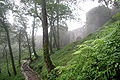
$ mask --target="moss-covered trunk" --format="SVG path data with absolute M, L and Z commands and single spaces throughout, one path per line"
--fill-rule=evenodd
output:
M 51 70 L 54 68 L 54 64 L 53 66 L 51 59 L 50 58 L 49 50 L 49 46 L 48 33 L 48 28 L 47 17 L 46 8 L 46 4 L 45 0 L 42 0 L 42 15 L 43 19 L 42 20 L 43 34 L 43 47 L 44 59 L 48 73 L 52 71 Z

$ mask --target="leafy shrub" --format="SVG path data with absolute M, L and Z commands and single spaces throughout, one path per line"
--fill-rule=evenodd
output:
M 104 26 L 96 32 L 89 35 L 85 38 L 82 40 L 75 42 L 64 47 L 59 51 L 56 51 L 56 54 L 53 54 L 51 57 L 54 63 L 57 67 L 51 71 L 51 73 L 47 75 L 47 72 L 44 64 L 42 63 L 39 64 L 42 65 L 43 65 L 43 71 L 41 74 L 44 78 L 44 80 L 47 76 L 49 80 L 115 80 L 120 78 L 120 40 L 120 21 L 118 21 L 111 24 L 111 23 Z M 43 62 L 43 59 L 40 59 L 39 62 Z M 31 66 L 35 67 L 34 63 L 32 63 Z M 39 69 L 36 69 L 37 72 L 39 72 Z M 38 63 L 38 61 L 35 62 Z M 36 68 L 38 68 L 37 66 Z
M 120 20 L 120 12 L 119 12 L 111 18 L 114 20 L 115 21 Z
M 65 66 L 65 71 L 64 71 L 57 77 L 53 79 L 62 80 L 106 80 L 115 79 L 119 79 L 119 77 L 120 71 L 119 73 L 120 67 L 120 38 L 120 33 L 119 24 L 120 22 L 117 22 L 113 24 L 112 23 L 111 27 L 105 27 L 104 30 L 98 31 L 100 33 L 96 34 L 93 35 L 98 36 L 100 36 L 95 38 L 97 39 L 93 40 L 91 37 L 91 40 L 87 41 L 84 42 L 83 45 L 78 45 L 79 49 L 79 50 L 73 53 L 74 55 L 79 54 L 79 57 L 76 57 L 78 58 L 73 60 L 78 62 L 76 64 L 76 62 L 72 64 Z

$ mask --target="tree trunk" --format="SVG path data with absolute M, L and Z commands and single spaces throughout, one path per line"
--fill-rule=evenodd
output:
M 55 31 L 56 30 L 54 26 L 53 35 L 54 39 L 54 43 L 57 49 L 58 51 L 59 49 L 56 38 Z
M 34 39 L 35 41 L 34 36 L 35 23 L 35 16 L 34 18 L 32 31 L 32 45 L 34 54 L 37 60 L 39 56 L 37 54 L 35 48 L 35 43 Z M 36 10 L 36 1 L 35 3 L 35 12 Z
M 19 59 L 18 62 L 20 67 L 21 65 L 21 30 L 19 33 L 18 44 L 19 42 Z
M 11 59 L 12 66 L 14 74 L 15 76 L 17 74 L 14 62 L 13 55 L 12 51 L 10 38 L 8 28 L 7 27 L 3 25 L 7 35 L 7 39 L 8 43 L 9 51 Z
M 32 55 L 30 43 L 27 32 L 25 30 L 25 35 L 27 40 L 27 44 L 29 53 L 29 58 L 32 62 L 32 58 L 31 53 Z
M 42 20 L 43 34 L 43 47 L 44 59 L 48 73 L 50 73 L 53 68 L 54 70 L 54 65 L 53 65 L 51 60 L 50 57 L 49 50 L 49 46 L 48 33 L 48 28 L 47 17 L 46 8 L 46 4 L 45 0 L 41 0 L 42 2 L 42 15 L 43 19 Z
M 5 56 L 4 51 L 2 54 L 2 58 L 6 57 Z
M 59 36 L 59 7 L 57 10 L 57 37 L 58 43 L 57 41 L 58 45 L 58 51 L 60 49 L 60 45 Z M 58 3 L 56 4 L 59 4 L 59 0 L 55 1 Z
M 50 54 L 53 54 L 52 45 L 52 39 L 53 27 L 51 22 L 50 25 L 51 26 L 50 29 L 50 44 L 49 42 L 50 50 Z
M 38 56 L 36 52 L 35 48 L 34 35 L 34 27 L 33 25 L 32 36 L 32 45 L 34 54 L 36 58 L 37 60 L 38 58 Z
M 52 44 L 53 48 L 56 48 L 55 45 L 56 47 L 55 42 L 54 40 L 53 42 L 53 46 Z
M 6 46 L 4 46 L 4 51 L 6 55 L 6 64 L 8 75 L 11 76 L 11 74 L 9 70 L 9 66 L 8 59 L 7 55 Z
M 25 36 L 27 40 L 27 44 L 29 53 L 29 58 L 32 62 L 32 56 L 30 55 L 32 55 L 30 43 L 27 32 L 26 31 L 27 27 L 25 23 L 24 24 L 24 20 L 23 22 L 24 30 Z M 20 16 L 22 17 L 21 14 Z

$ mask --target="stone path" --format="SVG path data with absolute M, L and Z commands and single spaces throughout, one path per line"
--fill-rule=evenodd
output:
M 25 80 L 38 80 L 38 76 L 39 77 L 36 72 L 34 72 L 29 66 L 29 62 L 31 61 L 27 60 L 24 60 L 22 65 L 21 68 L 22 74 L 24 74 Z

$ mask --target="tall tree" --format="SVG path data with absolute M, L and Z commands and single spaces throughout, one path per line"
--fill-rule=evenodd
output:
M 35 17 L 34 17 L 32 29 L 32 46 L 34 54 L 37 60 L 39 56 L 37 54 L 35 48 L 35 40 L 34 35 L 35 37 L 34 33 L 35 29 Z M 35 5 L 35 9 L 36 13 L 37 11 L 36 8 L 37 10 L 36 6 L 36 2 L 34 3 Z
M 31 57 L 32 53 L 31 46 L 30 42 L 27 31 L 26 32 L 27 28 L 27 20 L 28 20 L 25 16 L 23 12 L 21 9 L 22 12 L 18 11 L 16 11 L 15 19 L 16 17 L 20 26 L 21 25 L 23 27 L 22 31 L 22 35 L 23 33 L 26 39 L 27 46 L 29 54 L 29 58 L 32 62 L 32 55 Z
M 15 76 L 17 74 L 14 62 L 14 59 L 12 50 L 10 37 L 8 27 L 4 22 L 4 20 L 3 22 L 0 18 L 0 24 L 1 22 L 2 26 L 4 29 L 6 33 L 7 37 L 8 44 L 10 56 L 11 57 L 11 61 L 14 74 Z
M 19 60 L 18 61 L 20 67 L 21 65 L 21 37 L 22 33 L 20 29 L 18 36 L 18 40 L 19 48 Z
M 57 0 L 54 1 L 49 1 L 49 3 L 47 5 L 47 14 L 50 30 L 50 34 L 49 32 L 50 36 L 49 34 L 50 40 L 50 44 L 49 42 L 50 46 L 50 53 L 52 53 L 52 47 L 51 42 L 53 42 L 57 49 L 58 50 L 59 50 L 60 44 L 59 39 L 60 41 L 60 36 L 58 36 L 59 34 L 59 32 L 61 28 L 60 24 L 62 23 L 60 22 L 64 22 L 61 20 L 65 20 L 73 15 L 70 14 L 72 13 L 69 7 L 64 4 L 57 4 L 55 1 Z M 58 15 L 58 11 L 59 13 L 59 18 Z M 51 38 L 52 35 L 53 38 Z M 59 41 L 59 45 L 58 43 Z
M 45 0 L 41 0 L 42 2 L 42 18 L 43 16 L 42 20 L 43 34 L 43 47 L 44 59 L 48 73 L 50 73 L 53 68 L 54 70 L 54 66 L 50 58 L 49 50 L 49 46 L 48 33 L 48 24 L 47 19 L 46 6 L 46 1 Z
M 7 45 L 3 45 L 3 49 L 6 57 L 6 64 L 8 75 L 11 76 L 11 74 L 9 68 L 8 58 L 8 54 L 6 50 Z
M 52 42 L 53 30 L 52 20 L 50 23 L 50 40 L 49 44 L 50 48 L 50 54 L 54 54 L 53 53 L 52 47 L 53 49 L 52 45 L 53 41 Z
M 28 35 L 26 31 L 26 28 L 24 31 L 27 42 L 28 49 L 29 53 L 29 58 L 32 62 L 32 55 L 30 42 Z M 24 27 L 26 27 L 25 25 Z
M 60 43 L 59 38 L 60 40 L 59 35 L 59 7 L 58 5 L 57 13 L 57 36 L 58 46 L 57 48 L 59 51 L 60 47 Z M 56 0 L 56 3 L 59 4 L 60 1 L 58 0 Z
M 12 50 L 10 37 L 9 30 L 9 26 L 4 22 L 7 22 L 6 15 L 7 10 L 6 6 L 6 2 L 2 2 L 4 3 L 0 2 L 0 8 L 1 6 L 0 11 L 0 26 L 5 30 L 7 38 L 8 46 L 11 60 L 13 71 L 15 76 L 17 74 L 14 62 L 14 59 Z

